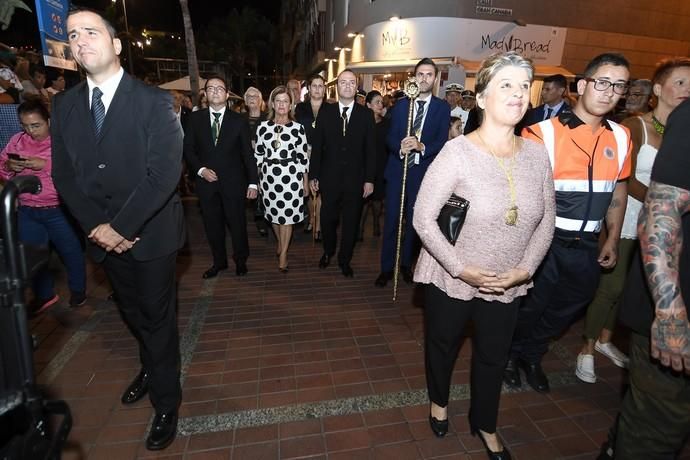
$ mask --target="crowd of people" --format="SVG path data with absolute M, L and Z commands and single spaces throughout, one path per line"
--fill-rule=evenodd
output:
M 337 101 L 326 101 L 326 81 L 318 74 L 305 80 L 306 98 L 297 79 L 275 87 L 264 102 L 260 89 L 248 87 L 241 104 L 230 104 L 228 81 L 218 74 L 207 77 L 198 107 L 182 92 L 167 94 L 126 74 L 118 62 L 122 46 L 112 26 L 95 11 L 74 9 L 67 19 L 70 50 L 87 78 L 64 93 L 64 76 L 51 76 L 46 88 L 46 69 L 24 59 L 0 68 L 0 101 L 17 103 L 21 129 L 0 152 L 0 176 L 6 180 L 25 173 L 40 176 L 42 193 L 19 197 L 19 236 L 26 244 L 53 245 L 66 267 L 72 308 L 87 302 L 82 233 L 90 256 L 104 267 L 126 324 L 140 345 L 141 370 L 121 398 L 128 405 L 149 394 L 156 413 L 145 445 L 152 450 L 165 449 L 175 437 L 181 398 L 175 284 L 176 253 L 185 243 L 184 215 L 178 192 L 197 194 L 213 264 L 200 275 L 206 280 L 229 268 L 225 229 L 229 229 L 236 276 L 247 276 L 250 252 L 246 220 L 248 199 L 260 236 L 274 235 L 278 271 L 289 273 L 289 249 L 297 223 L 324 247 L 317 266 L 325 270 L 335 259 L 343 277 L 354 277 L 351 261 L 371 215 L 373 236 L 381 239 L 380 272 L 373 284 L 382 288 L 394 277 L 400 211 L 404 217 L 399 267 L 403 282 L 425 286 L 425 356 L 430 428 L 438 438 L 447 435 L 451 376 L 467 324 L 473 322 L 469 424 L 492 460 L 512 458 L 496 430 L 502 384 L 521 388 L 523 378 L 539 394 L 551 389 L 541 363 L 550 343 L 585 314 L 583 344 L 574 371 L 581 382 L 596 383 L 595 350 L 630 373 L 630 388 L 600 459 L 670 459 L 690 432 L 690 327 L 682 294 L 690 289 L 688 212 L 690 205 L 686 131 L 690 122 L 690 58 L 670 58 L 659 63 L 651 80 L 631 80 L 628 60 L 616 53 L 595 56 L 572 86 L 562 74 L 543 79 L 541 106 L 529 106 L 535 68 L 529 60 L 513 52 L 490 55 L 478 69 L 474 91 L 452 82 L 445 87 L 445 101 L 433 94 L 440 73 L 432 58 L 421 59 L 412 72 L 420 93 L 413 99 L 361 91 L 358 76 L 347 68 L 336 77 Z M 471 203 L 458 238 L 452 243 L 437 224 L 437 217 L 453 194 Z M 60 299 L 46 271 L 34 278 L 35 314 L 43 314 Z M 619 311 L 632 333 L 629 357 L 612 343 Z

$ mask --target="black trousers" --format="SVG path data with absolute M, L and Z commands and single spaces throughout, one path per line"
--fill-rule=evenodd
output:
M 324 248 L 324 252 L 330 256 L 335 255 L 337 244 L 337 230 L 338 222 L 341 218 L 341 241 L 338 256 L 339 265 L 349 264 L 352 258 L 357 237 L 363 200 L 362 196 L 363 188 L 355 190 L 322 190 L 322 203 L 320 221 Z
M 516 320 L 520 298 L 508 304 L 474 299 L 467 301 L 452 298 L 430 283 L 426 288 L 425 315 L 425 355 L 427 386 L 430 400 L 439 406 L 446 407 L 448 403 L 452 373 L 468 320 L 472 320 L 474 327 L 471 373 L 471 411 L 470 422 L 472 426 L 488 433 L 495 433 L 502 382 L 502 373 L 508 358 L 510 344 Z
M 233 260 L 237 262 L 245 262 L 249 255 L 249 247 L 246 223 L 245 195 L 236 191 L 229 190 L 215 183 L 207 184 L 197 188 L 205 231 L 211 249 L 214 265 L 218 267 L 227 266 L 226 232 L 226 225 L 229 226 L 233 249 Z
M 176 311 L 177 303 L 175 275 L 177 252 L 166 256 L 147 261 L 137 261 L 128 253 L 121 254 L 109 253 L 103 261 L 103 267 L 114 291 L 122 317 L 138 342 L 141 365 L 151 376 L 149 391 L 150 399 L 157 413 L 176 411 L 181 401 L 179 340 Z
M 587 307 L 593 299 L 597 289 L 602 268 L 597 261 L 598 253 L 598 235 L 590 234 L 587 240 L 571 240 L 559 237 L 557 232 L 546 256 L 534 278 L 534 285 L 520 306 L 511 352 L 511 358 L 515 359 L 519 358 L 534 364 L 539 363 L 547 352 L 550 341 L 565 331 Z

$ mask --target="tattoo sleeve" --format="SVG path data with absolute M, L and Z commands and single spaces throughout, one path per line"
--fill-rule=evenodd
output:
M 683 241 L 682 232 L 681 217 L 690 210 L 690 192 L 684 189 L 656 182 L 651 182 L 646 199 L 638 221 L 638 230 L 644 267 L 649 287 L 655 303 L 657 318 L 666 319 L 687 320 L 685 305 L 682 298 L 679 283 L 679 260 Z

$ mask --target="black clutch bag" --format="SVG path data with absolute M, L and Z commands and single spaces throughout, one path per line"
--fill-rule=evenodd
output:
M 453 193 L 442 208 L 437 219 L 438 224 L 442 233 L 452 245 L 455 245 L 461 229 L 463 225 L 470 205 L 469 201 Z

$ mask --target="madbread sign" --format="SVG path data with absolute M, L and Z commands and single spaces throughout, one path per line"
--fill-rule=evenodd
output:
M 519 26 L 511 22 L 507 22 L 445 17 L 422 17 L 382 22 L 370 25 L 363 30 L 364 37 L 362 61 L 381 61 L 419 58 L 424 56 L 437 57 L 457 56 L 469 60 L 480 60 L 495 52 L 504 51 L 515 51 L 541 65 L 561 65 L 566 33 L 566 28 L 535 25 Z

